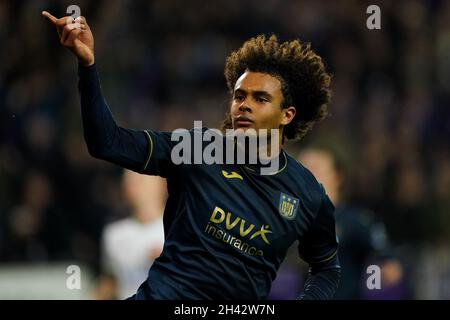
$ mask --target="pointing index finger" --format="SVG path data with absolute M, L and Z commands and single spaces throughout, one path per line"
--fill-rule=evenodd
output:
M 56 23 L 58 19 L 52 15 L 48 12 L 47 11 L 43 11 L 42 14 L 45 17 L 49 20 L 54 24 L 56 24 Z

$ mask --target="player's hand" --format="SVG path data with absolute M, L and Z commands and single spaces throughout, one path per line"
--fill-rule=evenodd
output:
M 85 18 L 81 16 L 75 20 L 70 16 L 66 16 L 59 19 L 55 17 L 46 11 L 42 11 L 42 15 L 48 19 L 57 29 L 60 39 L 60 43 L 65 47 L 72 51 L 78 59 L 81 65 L 86 66 L 93 65 L 95 61 L 94 54 L 94 38 L 89 26 L 87 23 Z

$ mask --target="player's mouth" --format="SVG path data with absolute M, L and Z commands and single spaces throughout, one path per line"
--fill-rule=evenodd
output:
M 252 120 L 245 116 L 238 116 L 234 118 L 234 127 L 237 128 L 246 128 L 250 127 L 253 123 L 253 120 Z

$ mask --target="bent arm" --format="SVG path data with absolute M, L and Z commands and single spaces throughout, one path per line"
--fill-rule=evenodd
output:
M 117 125 L 102 93 L 101 87 L 97 71 L 95 64 L 88 67 L 79 65 L 78 71 L 79 79 L 79 91 L 81 102 L 81 110 L 84 134 L 85 139 L 89 153 L 94 157 L 105 160 L 129 169 L 139 172 L 143 171 L 146 163 L 151 152 L 149 149 L 148 137 L 146 132 L 123 128 Z

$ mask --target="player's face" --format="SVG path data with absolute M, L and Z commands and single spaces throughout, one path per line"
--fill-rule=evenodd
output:
M 281 106 L 283 99 L 281 88 L 281 83 L 277 78 L 265 73 L 253 72 L 247 71 L 236 82 L 233 94 L 233 98 L 231 108 L 231 113 L 233 128 L 245 130 L 251 128 L 257 131 L 260 129 L 279 129 L 290 122 L 295 115 L 295 108 L 293 107 L 282 109 Z

